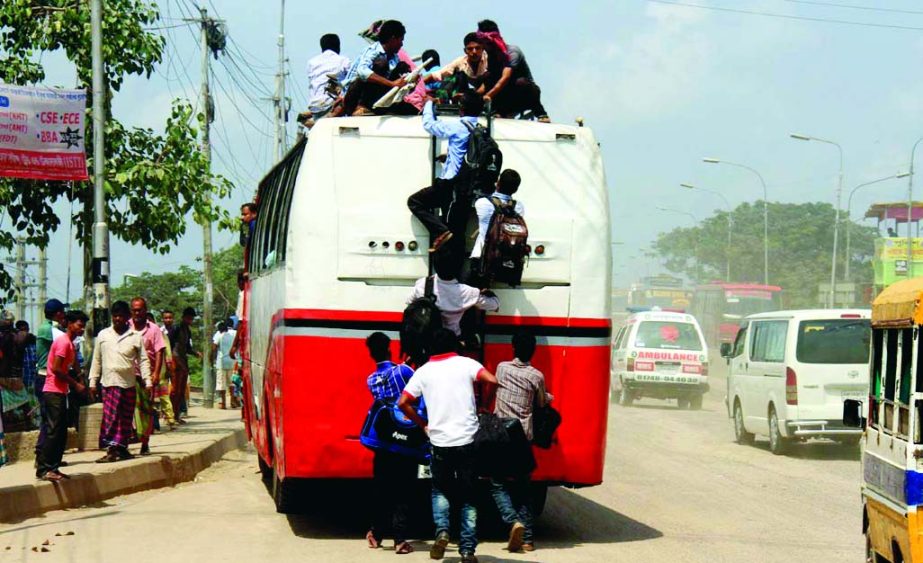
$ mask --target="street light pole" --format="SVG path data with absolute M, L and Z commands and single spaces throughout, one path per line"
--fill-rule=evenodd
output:
M 835 211 L 834 230 L 833 247 L 831 261 L 831 275 L 829 295 L 828 308 L 835 308 L 836 286 L 836 263 L 838 243 L 838 236 L 840 217 L 841 198 L 844 172 L 844 160 L 842 147 L 836 142 L 820 138 L 798 134 L 791 134 L 790 137 L 797 140 L 808 141 L 815 141 L 835 146 L 838 150 L 839 158 L 839 168 L 838 181 L 835 198 Z
M 863 183 L 856 186 L 851 190 L 848 197 L 847 210 L 847 220 L 845 228 L 846 230 L 846 253 L 845 272 L 844 276 L 847 282 L 851 281 L 850 270 L 851 255 L 850 252 L 851 214 L 851 200 L 856 191 L 863 187 L 878 183 L 892 179 L 898 179 L 910 176 L 909 172 L 905 172 Z
M 703 158 L 703 162 L 713 164 L 722 164 L 739 167 L 747 170 L 756 175 L 760 182 L 762 187 L 763 193 L 764 253 L 764 272 L 763 281 L 764 285 L 769 285 L 769 279 L 768 267 L 769 259 L 768 232 L 768 199 L 766 183 L 760 173 L 753 168 L 746 165 L 714 158 Z
M 680 186 L 687 189 L 692 189 L 709 193 L 719 197 L 724 203 L 727 209 L 727 238 L 726 261 L 726 282 L 731 282 L 731 256 L 732 240 L 733 218 L 731 206 L 727 198 L 717 191 L 711 190 L 686 183 L 681 183 Z
M 701 272 L 698 248 L 698 243 L 697 239 L 694 239 L 694 255 L 696 266 L 696 283 L 701 282 Z M 696 225 L 699 223 L 697 217 L 691 213 L 674 209 L 661 207 L 657 207 L 655 208 L 661 211 L 668 212 L 684 215 L 690 217 Z
M 913 252 L 912 247 L 913 243 L 913 239 L 911 231 L 911 223 L 913 208 L 913 188 L 914 160 L 915 152 L 919 144 L 923 141 L 923 136 L 914 143 L 911 151 L 909 171 L 907 206 L 907 279 L 913 278 Z

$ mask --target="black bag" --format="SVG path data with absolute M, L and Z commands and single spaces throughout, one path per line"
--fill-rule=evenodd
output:
M 360 434 L 360 443 L 373 450 L 381 450 L 411 457 L 424 464 L 429 462 L 431 451 L 429 440 L 425 432 L 405 415 L 394 402 L 376 400 L 370 408 Z M 420 416 L 426 420 L 425 408 L 421 404 L 415 407 Z
M 488 130 L 480 125 L 474 125 L 464 122 L 470 133 L 469 140 L 462 173 L 462 177 L 468 185 L 470 190 L 479 195 L 492 193 L 502 168 L 503 156 L 496 141 L 492 138 Z
M 400 332 L 401 351 L 414 365 L 419 366 L 428 361 L 430 342 L 433 334 L 442 327 L 441 313 L 436 303 L 437 299 L 434 293 L 435 276 L 429 276 L 425 284 L 424 296 L 413 300 L 405 309 L 403 314 Z
M 490 221 L 485 238 L 480 261 L 482 278 L 491 282 L 502 282 L 514 287 L 520 284 L 528 253 L 528 228 L 524 219 L 515 210 L 515 199 L 505 204 L 497 198 L 489 198 L 495 209 Z
M 479 429 L 474 438 L 476 453 L 476 470 L 480 476 L 502 479 L 517 477 L 530 474 L 536 467 L 534 456 L 521 424 L 517 418 L 501 418 L 492 413 L 483 413 L 479 415 Z
M 532 417 L 533 427 L 533 444 L 539 448 L 548 449 L 552 446 L 554 433 L 561 424 L 561 417 L 560 413 L 549 405 L 545 405 L 534 409 Z

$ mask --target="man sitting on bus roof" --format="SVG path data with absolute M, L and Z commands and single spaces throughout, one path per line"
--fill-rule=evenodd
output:
M 434 252 L 453 237 L 453 231 L 462 237 L 470 203 L 454 197 L 460 182 L 459 174 L 467 151 L 471 132 L 467 125 L 476 126 L 478 117 L 483 110 L 483 99 L 474 93 L 467 93 L 462 98 L 458 120 L 440 120 L 436 117 L 432 99 L 428 98 L 423 110 L 423 127 L 430 134 L 439 138 L 448 139 L 447 155 L 441 173 L 432 186 L 423 189 L 410 196 L 407 203 L 410 210 L 423 224 L 430 233 L 431 246 L 430 251 Z M 448 208 L 445 220 L 436 215 L 433 210 L 437 208 Z
M 410 104 L 403 102 L 376 111 L 372 110 L 373 105 L 392 88 L 403 86 L 407 82 L 402 75 L 410 70 L 406 64 L 401 64 L 398 53 L 402 47 L 406 30 L 402 23 L 396 20 L 389 20 L 382 24 L 378 32 L 378 40 L 369 45 L 352 64 L 343 82 L 344 93 L 343 108 L 337 115 L 343 114 L 358 116 L 385 113 L 401 115 L 416 115 L 419 111 Z
M 436 298 L 436 304 L 442 315 L 443 326 L 451 331 L 457 336 L 461 335 L 461 320 L 465 312 L 473 307 L 487 311 L 498 311 L 501 303 L 495 294 L 489 290 L 481 290 L 459 282 L 458 278 L 461 272 L 462 260 L 456 252 L 443 252 L 435 256 L 435 282 L 433 286 L 433 293 Z M 425 292 L 426 278 L 422 278 L 416 282 L 408 303 L 423 296 Z
M 483 96 L 485 90 L 483 83 L 487 76 L 488 68 L 488 62 L 482 42 L 473 31 L 465 36 L 463 42 L 464 54 L 437 71 L 430 74 L 423 79 L 427 82 L 438 83 L 452 76 L 456 76 L 456 91 L 463 91 L 472 90 Z
M 550 120 L 541 101 L 541 90 L 535 82 L 524 54 L 520 47 L 505 42 L 501 35 L 497 23 L 488 19 L 478 22 L 478 29 L 479 35 L 486 38 L 500 50 L 505 46 L 505 51 L 508 58 L 509 71 L 507 75 L 507 80 L 499 81 L 493 86 L 493 91 L 485 94 L 493 99 L 492 110 L 503 117 L 511 117 L 522 112 L 531 111 L 532 115 L 540 122 L 548 123 Z M 504 70 L 502 64 L 498 64 L 501 74 Z

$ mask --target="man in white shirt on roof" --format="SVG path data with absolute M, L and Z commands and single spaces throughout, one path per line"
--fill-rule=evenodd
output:
M 335 34 L 324 34 L 320 40 L 321 53 L 310 59 L 307 65 L 310 92 L 309 109 L 315 119 L 325 116 L 332 108 L 335 98 L 327 93 L 327 87 L 329 80 L 329 75 L 334 75 L 340 83 L 345 79 L 350 67 L 350 61 L 347 57 L 340 55 L 340 38 Z
M 450 330 L 457 336 L 461 335 L 460 323 L 465 312 L 470 308 L 475 307 L 487 311 L 498 311 L 500 306 L 499 300 L 495 294 L 488 290 L 481 290 L 458 281 L 461 268 L 461 259 L 455 252 L 443 251 L 435 256 L 435 282 L 433 286 L 433 293 L 436 299 L 436 305 L 440 310 L 444 327 Z M 425 293 L 426 278 L 422 278 L 416 282 L 413 292 L 407 302 L 423 297 Z

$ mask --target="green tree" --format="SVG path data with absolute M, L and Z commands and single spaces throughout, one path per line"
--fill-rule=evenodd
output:
M 835 213 L 833 206 L 826 203 L 809 203 L 799 204 L 769 203 L 769 279 L 771 284 L 781 286 L 784 291 L 784 302 L 787 307 L 812 307 L 818 305 L 818 284 L 829 282 Z M 652 248 L 654 254 L 665 260 L 665 266 L 671 271 L 684 274 L 697 283 L 724 279 L 728 254 L 727 233 L 727 212 L 721 210 L 694 227 L 674 229 L 659 235 Z M 733 227 L 730 249 L 731 281 L 744 282 L 761 282 L 763 277 L 763 213 L 762 202 L 742 204 L 732 211 Z M 840 239 L 838 245 L 838 280 L 843 280 L 845 264 L 845 230 L 848 222 L 851 235 L 851 281 L 864 286 L 871 285 L 873 275 L 870 263 L 877 230 L 851 221 L 841 215 Z
M 188 102 L 176 99 L 162 131 L 125 126 L 111 116 L 106 123 L 106 179 L 107 215 L 112 236 L 163 254 L 185 234 L 188 224 L 185 218 L 190 212 L 196 221 L 227 219 L 227 215 L 211 202 L 229 195 L 232 186 L 225 178 L 208 173 L 207 163 L 197 144 L 198 128 L 205 122 L 203 113 L 196 114 Z M 84 0 L 6 0 L 0 3 L 0 81 L 22 85 L 44 82 L 45 72 L 41 54 L 61 51 L 74 66 L 79 87 L 89 90 L 92 77 L 89 3 Z M 25 236 L 30 244 L 46 247 L 50 235 L 62 223 L 51 204 L 64 199 L 78 204 L 73 219 L 79 241 L 88 249 L 92 234 L 92 184 L 9 179 L 0 181 L 0 203 L 13 219 L 0 230 L 0 247 L 11 250 L 15 236 Z M 111 94 L 118 91 L 126 78 L 132 75 L 149 77 L 162 58 L 165 40 L 150 29 L 161 18 L 155 4 L 141 0 L 106 0 L 103 21 L 103 56 L 105 61 L 106 107 L 111 109 Z M 86 138 L 88 155 L 92 155 L 92 125 L 88 101 Z M 11 277 L 0 263 L 0 288 L 10 291 Z M 92 176 L 92 157 L 88 161 Z
M 140 296 L 146 300 L 150 311 L 154 313 L 159 321 L 164 310 L 173 311 L 178 321 L 183 309 L 187 307 L 194 307 L 200 314 L 204 293 L 204 280 L 202 271 L 183 264 L 176 271 L 157 274 L 146 272 L 136 275 L 126 276 L 120 285 L 112 287 L 112 301 L 121 300 L 127 301 Z M 242 247 L 235 245 L 215 254 L 213 258 L 213 277 L 214 297 L 212 306 L 216 322 L 226 319 L 235 313 L 238 293 L 237 274 L 243 262 Z M 194 384 L 201 385 L 201 364 L 198 360 L 190 357 L 190 373 Z M 197 322 L 192 325 L 194 342 L 201 342 L 201 324 Z

